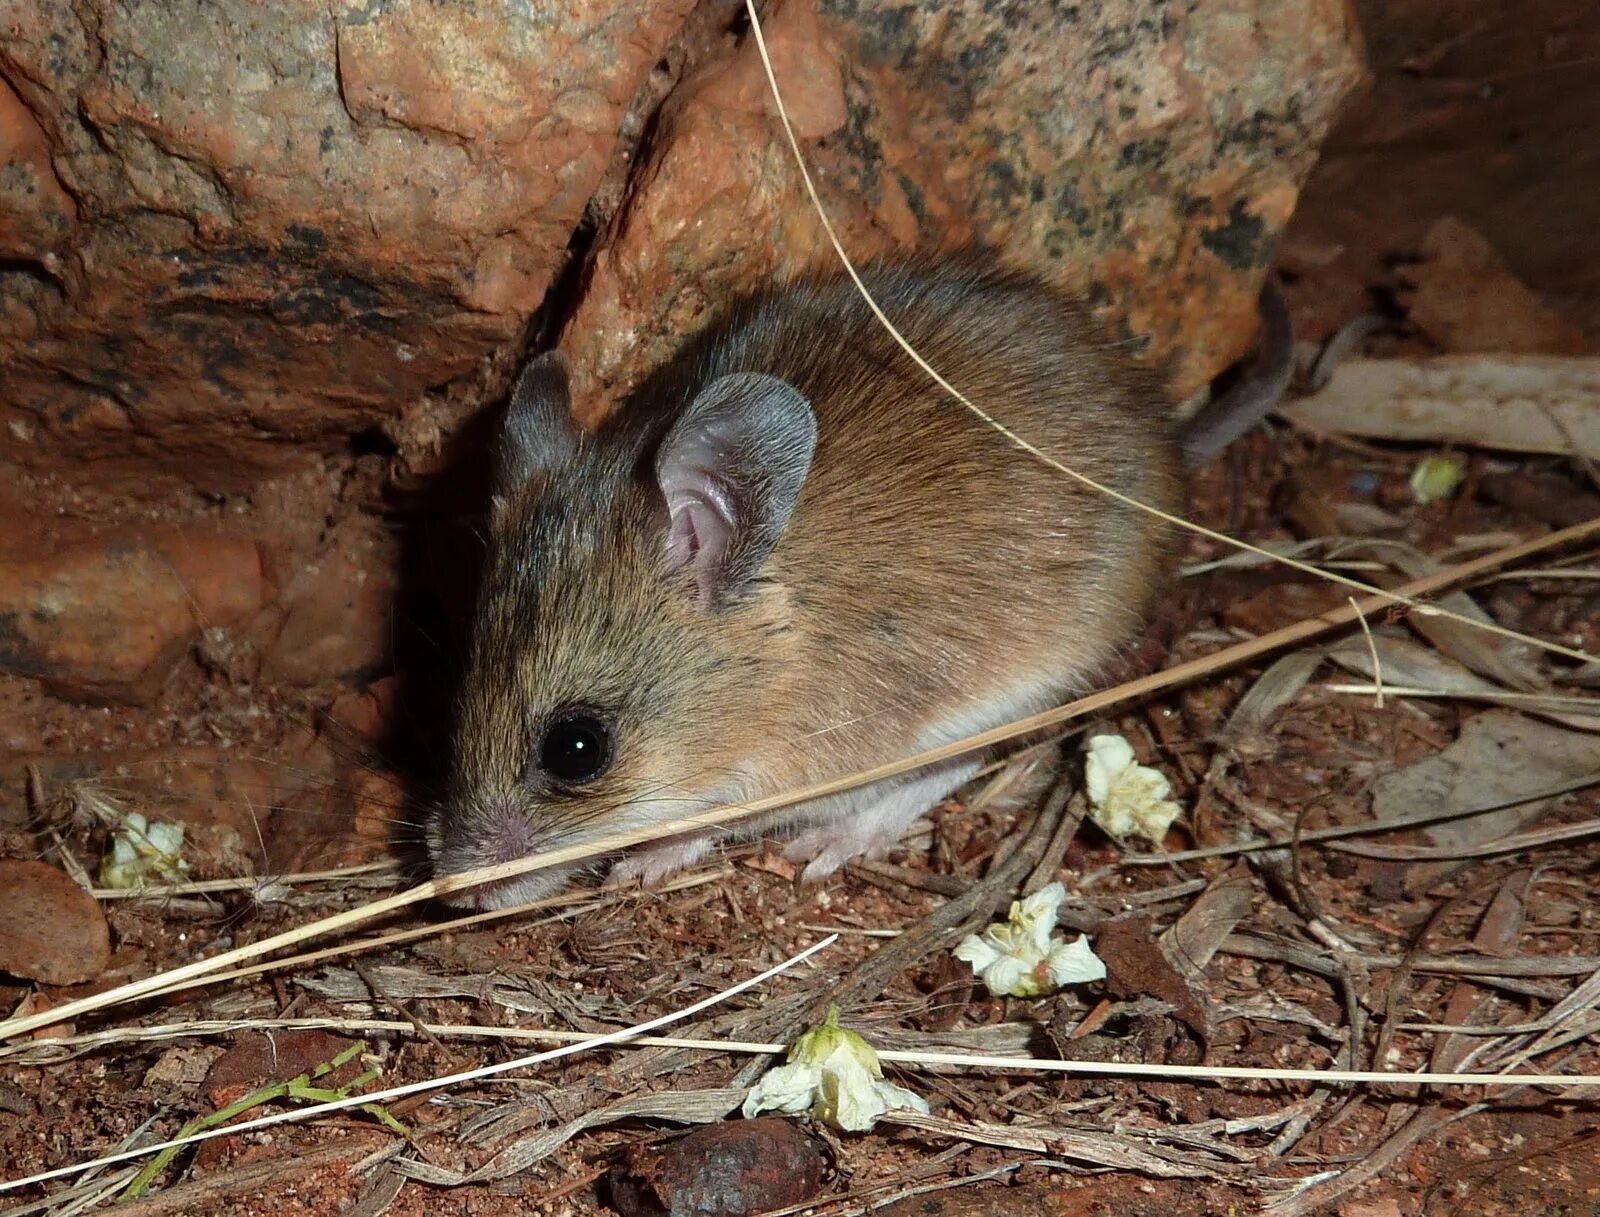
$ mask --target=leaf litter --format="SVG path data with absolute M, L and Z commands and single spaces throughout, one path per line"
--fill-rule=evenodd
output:
M 485 1041 L 448 1034 L 452 1024 L 527 1025 L 587 1034 L 625 1026 L 805 941 L 795 922 L 898 930 L 894 939 L 846 938 L 826 960 L 825 983 L 785 984 L 682 1030 L 685 1041 L 787 1043 L 833 999 L 877 1046 L 961 1047 L 1116 1061 L 1242 1063 L 1593 1072 L 1600 1019 L 1600 961 L 1584 955 L 1587 903 L 1575 887 L 1593 860 L 1579 841 L 1459 866 L 1335 854 L 1352 838 L 1309 839 L 1317 830 L 1374 827 L 1378 841 L 1421 838 L 1435 849 L 1499 842 L 1551 817 L 1567 823 L 1596 813 L 1581 780 L 1600 769 L 1595 735 L 1510 710 L 1395 697 L 1381 713 L 1317 681 L 1329 661 L 1373 676 L 1372 649 L 1353 640 L 1292 653 L 1237 690 L 1224 720 L 1204 686 L 1122 716 L 1118 726 L 1136 741 L 1144 714 L 1177 714 L 1211 761 L 1193 782 L 1159 750 L 1140 759 L 1160 765 L 1187 809 L 1207 789 L 1225 810 L 1205 840 L 1181 820 L 1167 852 L 1271 833 L 1294 866 L 1252 871 L 1221 857 L 1153 866 L 1085 825 L 1072 762 L 1040 812 L 1018 804 L 944 810 L 925 849 L 829 892 L 796 891 L 739 849 L 711 883 L 656 895 L 604 891 L 527 923 L 516 919 L 371 951 L 361 971 L 331 961 L 282 975 L 296 1013 L 320 1012 L 334 1026 L 406 1011 L 439 1038 L 388 1031 L 385 1068 L 412 1076 L 440 1065 L 441 1040 L 456 1054 L 493 1053 Z M 929 1097 L 933 1114 L 886 1112 L 876 1133 L 836 1138 L 827 1190 L 843 1198 L 911 1174 L 918 1160 L 952 1147 L 948 1178 L 977 1174 L 985 1152 L 1018 1151 L 1054 1162 L 1049 1172 L 1109 1170 L 1151 1181 L 1209 1179 L 1252 1190 L 1271 1213 L 1306 1213 L 1428 1140 L 1528 1093 L 1482 1091 L 1464 1106 L 1440 1088 L 1210 1085 L 1094 1077 L 1034 1080 L 981 1069 L 888 1070 Z M 338 1192 L 375 1211 L 401 1211 L 409 1188 L 476 1191 L 520 1179 L 519 1192 L 538 1197 L 681 1125 L 713 1125 L 734 1117 L 754 1077 L 738 1056 L 665 1045 L 613 1051 L 602 1069 L 585 1058 L 518 1081 L 497 1080 L 403 1114 L 411 1140 L 389 1140 L 375 1127 L 346 1131 L 368 1145 L 369 1161 Z M 1059 922 L 1098 943 L 1111 973 L 1103 989 L 1021 1000 L 994 999 L 970 981 L 955 993 L 931 987 L 950 948 L 1003 913 L 1035 877 L 1065 884 Z M 248 980 L 185 994 L 135 1022 L 171 1026 L 180 1041 L 209 1046 L 283 1012 L 270 987 Z M 1441 693 L 1480 676 L 1425 644 L 1386 629 L 1376 633 L 1378 666 Z M 0 1048 L 8 1073 L 50 1058 L 44 1041 Z M 160 1042 L 86 1046 L 80 1068 L 108 1053 L 150 1052 Z M 935 1002 L 958 1009 L 945 1033 L 917 1030 Z M 203 1117 L 204 1097 L 178 1074 L 179 1109 Z M 195 910 L 155 904 L 141 914 L 192 925 Z M 1157 947 L 1141 964 L 1108 942 L 1144 940 Z M 302 1149 L 320 1143 L 316 1127 L 284 1131 Z M 1128 909 L 1138 910 L 1134 936 L 1111 931 Z M 1419 713 L 1432 725 L 1420 738 L 1406 728 Z M 209 1032 L 199 1020 L 221 1017 L 234 1030 Z
M 1470 629 L 1464 618 L 1527 631 L 1546 609 L 1578 617 L 1594 603 L 1581 581 L 1548 581 L 1513 603 L 1472 588 L 1438 597 L 1457 617 L 1375 616 L 1365 634 L 1291 650 L 1256 672 L 1223 672 L 1116 712 L 1105 725 L 1167 779 L 1183 814 L 1151 852 L 1133 853 L 1086 823 L 1079 762 L 1055 749 L 1059 777 L 1046 796 L 949 803 L 892 863 L 861 863 L 823 890 L 796 889 L 758 848 L 733 848 L 699 880 L 653 892 L 587 891 L 518 917 L 476 921 L 431 938 L 416 909 L 395 912 L 409 939 L 374 937 L 356 967 L 323 959 L 176 992 L 132 1009 L 98 1012 L 67 1033 L 0 1043 L 0 1108 L 50 1120 L 48 1140 L 18 1120 L 0 1127 L 8 1175 L 90 1159 L 109 1146 L 153 1142 L 220 1109 L 184 1057 L 312 1019 L 370 1042 L 386 1084 L 506 1059 L 493 1034 L 529 1028 L 574 1035 L 614 1032 L 706 996 L 816 941 L 815 925 L 846 933 L 804 976 L 780 978 L 652 1041 L 556 1061 L 391 1110 L 406 1131 L 338 1120 L 211 1142 L 174 1161 L 143 1211 L 248 1211 L 251 1192 L 296 1190 L 310 1212 L 522 1212 L 529 1201 L 601 1212 L 601 1175 L 632 1152 L 664 1144 L 674 1128 L 727 1122 L 780 1050 L 837 1003 L 847 1023 L 880 1049 L 887 1077 L 928 1097 L 930 1114 L 886 1111 L 874 1133 L 832 1136 L 818 1213 L 858 1212 L 858 1201 L 931 1187 L 1115 1172 L 1133 1190 L 1173 1185 L 1171 1212 L 1199 1181 L 1223 1184 L 1278 1217 L 1312 1213 L 1377 1178 L 1438 1169 L 1450 1137 L 1480 1138 L 1507 1153 L 1531 1134 L 1551 1143 L 1593 1123 L 1592 1097 L 1554 1085 L 1454 1089 L 1405 1081 L 1406 1071 L 1600 1073 L 1600 918 L 1592 898 L 1600 759 L 1580 669 Z M 1442 569 L 1459 546 L 1494 531 L 1525 535 L 1527 518 L 1460 493 L 1447 503 L 1351 503 L 1348 486 L 1373 470 L 1360 451 L 1294 435 L 1246 441 L 1267 488 L 1322 477 L 1334 510 L 1306 535 L 1307 516 L 1266 519 L 1264 544 L 1391 586 Z M 109 905 L 129 976 L 270 935 L 280 924 L 361 899 L 356 878 L 275 883 L 271 902 L 187 884 Z M 949 953 L 1026 896 L 1061 882 L 1060 927 L 1089 936 L 1107 965 L 1105 984 L 1026 998 L 990 995 Z M 1239 1079 L 1220 1083 L 897 1062 L 889 1053 L 943 1050 L 1106 1064 L 1380 1069 L 1398 1076 L 1379 1085 Z M 19 1212 L 83 1212 L 137 1176 L 133 1169 L 95 1174 L 29 1199 Z M 107 842 L 105 824 L 60 822 L 41 832 L 39 848 L 70 875 Z M 1219 556 L 1194 543 L 1187 570 L 1197 582 L 1259 575 L 1257 555 Z M 1415 367 L 1357 365 L 1339 392 L 1417 375 Z M 207 876 L 259 893 L 268 861 L 246 848 L 240 874 Z M 1037 751 L 991 775 L 989 789 L 1025 788 Z M 1220 631 L 1192 621 L 1173 661 L 1213 648 Z M 1473 375 L 1507 385 L 1529 368 L 1481 358 Z M 1221 519 L 1220 488 L 1201 479 L 1198 515 Z M 1383 525 L 1383 537 L 1329 536 L 1355 518 Z M 1331 665 L 1373 682 L 1360 694 L 1324 677 Z M 263 1104 L 280 1096 L 264 1074 L 246 1096 Z M 76 995 L 9 988 L 17 1002 Z M 1563 386 L 1572 364 L 1532 369 Z M 309 812 L 326 791 L 298 791 Z
M 1156 852 L 1132 853 L 1085 823 L 1079 764 L 1057 750 L 1061 777 L 1044 803 L 1017 796 L 947 806 L 895 864 L 862 864 L 824 891 L 795 890 L 759 851 L 735 848 L 700 881 L 655 893 L 585 892 L 523 917 L 476 923 L 440 937 L 372 941 L 358 970 L 332 958 L 176 994 L 159 1005 L 83 1023 L 74 1046 L 29 1039 L 0 1046 L 3 1078 L 27 1100 L 49 1071 L 96 1114 L 42 1148 L 1 1132 L 11 1162 L 62 1165 L 106 1147 L 99 1127 L 149 1142 L 208 1115 L 206 1094 L 179 1057 L 157 1072 L 157 1053 L 207 1050 L 298 1015 L 380 1044 L 385 1081 L 449 1071 L 459 1059 L 500 1059 L 490 1032 L 530 1027 L 575 1034 L 613 1031 L 713 990 L 815 938 L 809 927 L 880 932 L 843 938 L 806 979 L 780 983 L 683 1028 L 677 1042 L 610 1050 L 514 1079 L 501 1077 L 400 1112 L 410 1138 L 359 1121 L 340 1129 L 361 1151 L 335 1159 L 318 1156 L 331 1128 L 279 1126 L 279 1170 L 329 1171 L 328 1201 L 350 1199 L 364 1212 L 405 1211 L 406 1196 L 469 1194 L 483 1207 L 510 1181 L 519 1195 L 581 1197 L 625 1149 L 658 1143 L 670 1128 L 729 1120 L 773 1055 L 714 1051 L 706 1045 L 787 1045 L 837 1000 L 849 1024 L 882 1049 L 1063 1057 L 1068 1061 L 1496 1071 L 1597 1072 L 1600 984 L 1590 883 L 1600 746 L 1559 663 L 1527 654 L 1487 656 L 1464 629 L 1417 630 L 1414 618 L 1287 653 L 1252 679 L 1225 674 L 1119 714 L 1110 725 L 1167 778 L 1185 813 Z M 1430 1142 L 1516 1104 L 1570 1114 L 1586 1101 L 1553 1088 L 1451 1091 L 1439 1087 L 1170 1081 L 897 1064 L 885 1056 L 886 1074 L 929 1098 L 931 1114 L 885 1113 L 875 1133 L 835 1137 L 821 1212 L 939 1169 L 950 1183 L 1003 1171 L 1115 1171 L 1132 1179 L 1226 1181 L 1280 1214 L 1309 1213 Z M 1108 964 L 1105 985 L 1027 999 L 996 998 L 945 965 L 953 947 L 1050 881 L 1064 884 L 1059 925 L 1090 937 Z M 285 883 L 243 923 L 225 891 L 116 901 L 117 934 L 149 970 L 181 955 L 181 935 L 221 945 L 262 935 L 284 920 L 361 897 L 354 875 L 344 883 Z M 250 1187 L 247 1140 L 176 1160 L 150 1197 L 217 1198 L 229 1178 Z M 1428 552 L 1507 520 L 1498 515 L 1413 544 L 1311 549 L 1415 575 Z M 63 1188 L 28 1208 L 64 1213 L 127 1186 L 131 1170 Z M 1383 709 L 1325 678 L 1331 664 L 1389 688 Z M 985 789 L 1024 791 L 1038 751 L 988 777 Z M 109 1062 L 133 1082 L 88 1081 Z M 1585 596 L 1580 585 L 1549 583 L 1545 596 Z M 106 841 L 105 814 L 78 836 Z M 1551 692 L 1550 704 L 1515 701 L 1531 691 Z M 154 1117 L 144 1086 L 163 1087 Z M 1031 1154 L 1008 1165 L 987 1154 Z

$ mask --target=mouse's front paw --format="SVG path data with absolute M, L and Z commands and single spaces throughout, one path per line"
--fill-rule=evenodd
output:
M 652 845 L 625 856 L 612 866 L 607 879 L 610 884 L 619 885 L 637 882 L 646 887 L 654 887 L 671 876 L 701 861 L 710 851 L 712 842 L 706 838 L 691 838 Z
M 915 821 L 976 772 L 979 762 L 963 759 L 884 781 L 849 794 L 830 808 L 827 820 L 798 834 L 783 852 L 787 861 L 808 863 L 802 873 L 802 882 L 813 882 L 826 877 L 857 857 L 882 858 L 898 845 Z
M 786 846 L 782 855 L 788 862 L 806 862 L 800 877 L 802 883 L 812 883 L 822 880 L 858 857 L 883 858 L 897 844 L 899 835 L 886 839 L 880 835 L 857 834 L 844 830 L 841 825 L 835 823 L 820 826 L 804 831 Z

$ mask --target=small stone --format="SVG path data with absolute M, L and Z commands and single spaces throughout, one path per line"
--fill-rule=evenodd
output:
M 270 1036 L 254 1032 L 241 1035 L 232 1046 L 212 1063 L 202 1085 L 203 1091 L 214 1106 L 220 1108 L 260 1088 L 297 1077 L 329 1063 L 356 1042 L 319 1029 L 293 1029 Z M 318 1079 L 316 1085 L 335 1088 L 358 1076 L 363 1067 L 357 1057 Z
M 56 986 L 81 984 L 95 978 L 108 966 L 111 956 L 109 930 L 98 902 L 58 869 L 42 861 L 0 859 L 0 972 Z
M 802 1204 L 820 1191 L 825 1163 L 814 1142 L 789 1121 L 771 1117 L 723 1122 L 698 1129 L 672 1142 L 635 1147 L 611 1178 L 613 1204 L 624 1217 L 732 1217 Z

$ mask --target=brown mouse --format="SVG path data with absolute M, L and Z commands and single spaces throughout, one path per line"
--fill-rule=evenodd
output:
M 901 758 L 1048 707 L 1081 691 L 1139 631 L 1166 577 L 1174 530 L 1041 464 L 938 389 L 877 323 L 847 278 L 784 286 L 739 304 L 649 377 L 589 435 L 572 426 L 566 366 L 556 353 L 532 361 L 514 387 L 498 457 L 489 553 L 462 690 L 449 789 L 426 826 L 434 871 L 444 876 L 796 788 Z M 1110 346 L 1080 308 L 1033 279 L 966 260 L 881 266 L 866 277 L 873 296 L 911 344 L 965 395 L 1056 459 L 1148 505 L 1179 511 L 1184 460 L 1159 378 Z M 741 837 L 783 832 L 808 881 L 895 842 L 910 824 L 976 773 L 982 758 L 972 755 L 734 826 Z M 725 830 L 657 842 L 619 860 L 612 875 L 655 880 L 702 857 Z M 544 870 L 462 894 L 458 902 L 494 908 L 540 897 L 566 882 L 573 870 Z M 1212 408 L 1188 432 L 1215 431 L 1227 409 Z

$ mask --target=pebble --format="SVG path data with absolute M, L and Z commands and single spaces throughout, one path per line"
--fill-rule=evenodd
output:
M 612 1201 L 623 1217 L 733 1217 L 803 1204 L 821 1189 L 825 1162 L 815 1143 L 788 1120 L 768 1117 L 746 1120 L 733 1120 L 704 1127 L 673 1141 L 635 1147 L 612 1177 Z
M 94 979 L 108 966 L 111 956 L 109 929 L 98 902 L 62 871 L 42 861 L 0 859 L 0 972 L 54 986 L 77 985 Z

